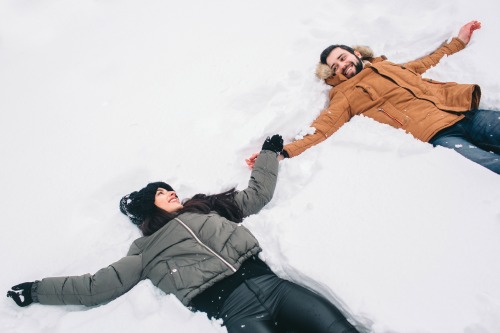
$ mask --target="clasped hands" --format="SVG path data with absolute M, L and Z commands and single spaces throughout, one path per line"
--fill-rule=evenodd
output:
M 265 141 L 262 146 L 262 150 L 269 150 L 277 153 L 278 155 L 278 159 L 281 160 L 284 158 L 283 151 L 283 140 L 281 136 L 282 135 L 276 134 L 271 137 L 267 137 Z M 249 158 L 245 159 L 245 161 L 250 168 L 252 169 L 254 166 L 257 159 L 259 155 L 259 153 L 253 153 Z

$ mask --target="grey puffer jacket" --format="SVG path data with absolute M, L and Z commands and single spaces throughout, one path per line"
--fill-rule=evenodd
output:
M 74 304 L 90 306 L 107 302 L 125 293 L 140 281 L 147 278 L 166 293 L 173 294 L 187 306 L 193 298 L 217 282 L 234 273 L 245 260 L 261 251 L 258 242 L 248 229 L 241 225 L 228 220 L 215 213 L 208 214 L 183 213 L 150 236 L 139 238 L 132 244 L 126 257 L 97 272 L 93 275 L 87 274 L 80 276 L 46 278 L 35 282 L 32 288 L 33 301 L 45 304 Z M 276 153 L 269 151 L 261 151 L 252 172 L 248 187 L 244 190 L 237 193 L 235 198 L 245 217 L 258 212 L 272 199 L 277 180 L 278 164 Z

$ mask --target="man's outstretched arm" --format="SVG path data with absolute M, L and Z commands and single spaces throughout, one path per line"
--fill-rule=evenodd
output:
M 332 97 L 329 107 L 321 112 L 311 125 L 314 129 L 314 133 L 308 134 L 301 139 L 289 143 L 283 147 L 283 153 L 277 158 L 280 160 L 286 157 L 289 158 L 297 156 L 309 148 L 316 145 L 325 140 L 335 132 L 345 123 L 351 119 L 350 107 L 348 101 L 343 93 L 335 93 Z M 258 156 L 257 152 L 245 160 L 247 165 L 252 168 Z
M 471 38 L 474 31 L 481 28 L 481 23 L 477 21 L 472 21 L 462 26 L 458 34 L 450 43 L 446 43 L 442 45 L 436 50 L 427 56 L 418 59 L 404 64 L 405 67 L 410 69 L 420 74 L 424 73 L 426 71 L 430 68 L 438 64 L 442 57 L 446 55 L 450 55 L 455 53 L 464 49 L 469 42 Z
M 335 132 L 344 124 L 350 120 L 352 116 L 349 102 L 343 93 L 338 92 L 330 95 L 331 99 L 329 107 L 322 111 L 313 122 L 310 127 L 314 129 L 314 133 L 305 135 L 303 138 L 292 142 L 284 146 L 284 153 L 288 155 L 287 157 L 295 157 L 311 147 L 316 145 L 325 140 Z

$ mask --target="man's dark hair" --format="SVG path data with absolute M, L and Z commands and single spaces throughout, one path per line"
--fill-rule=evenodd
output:
M 320 58 L 320 62 L 323 64 L 327 64 L 326 59 L 335 48 L 340 48 L 345 50 L 351 53 L 351 54 L 355 54 L 354 51 L 354 49 L 348 46 L 339 44 L 335 44 L 328 47 L 321 53 Z

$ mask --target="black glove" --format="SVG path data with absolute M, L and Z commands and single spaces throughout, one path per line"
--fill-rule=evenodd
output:
M 15 301 L 18 306 L 23 307 L 30 305 L 33 301 L 31 294 L 31 290 L 33 283 L 34 282 L 25 282 L 20 284 L 16 285 L 11 288 L 11 289 L 15 291 L 8 291 L 7 293 L 7 297 L 10 297 Z M 21 300 L 21 295 L 23 296 L 24 300 Z
M 281 136 L 282 135 L 276 134 L 271 137 L 272 138 L 267 137 L 267 138 L 263 144 L 262 149 L 263 150 L 267 150 L 275 152 L 279 154 L 282 153 L 283 149 L 283 140 Z

